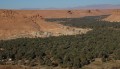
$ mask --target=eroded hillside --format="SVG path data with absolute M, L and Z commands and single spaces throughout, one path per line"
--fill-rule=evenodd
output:
M 24 37 L 31 37 L 29 38 L 38 37 L 47 37 L 52 36 L 67 35 L 84 34 L 89 31 L 93 29 L 88 28 L 84 29 L 83 28 L 79 28 L 64 26 L 55 22 L 46 22 L 45 19 L 48 18 L 72 18 L 88 16 L 94 16 L 110 14 L 110 11 L 106 10 L 0 10 L 0 39 L 8 39 Z
M 104 19 L 104 20 L 112 22 L 120 22 L 120 10 L 113 10 L 111 15 Z

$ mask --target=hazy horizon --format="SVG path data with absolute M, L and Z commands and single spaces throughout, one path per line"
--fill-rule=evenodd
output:
M 50 0 L 52 1 L 48 0 L 33 0 L 35 1 L 31 0 L 27 1 L 28 0 L 24 1 L 26 0 L 4 0 L 0 2 L 0 9 L 16 9 L 31 8 L 39 8 L 43 9 L 50 8 L 68 8 L 80 6 L 96 5 L 105 4 L 120 5 L 120 0 L 91 0 L 93 1 L 86 0 L 82 1 L 84 0 L 78 0 L 74 1 L 68 0 L 63 1 L 57 0 Z

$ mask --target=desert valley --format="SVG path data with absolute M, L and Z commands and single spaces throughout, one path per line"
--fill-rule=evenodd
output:
M 0 3 L 0 69 L 120 69 L 120 0 L 90 0 L 92 1 L 84 0 L 73 0 L 75 1 L 69 0 L 1 0 Z
M 94 16 L 107 15 L 111 15 L 102 20 L 110 21 L 119 22 L 120 18 L 120 10 L 101 10 L 95 9 L 97 10 L 0 10 L 0 39 L 11 39 L 23 37 L 28 37 L 32 38 L 37 37 L 45 37 L 52 36 L 67 35 L 84 34 L 89 31 L 93 29 L 89 28 L 77 28 L 73 27 L 65 26 L 57 22 L 50 22 L 46 21 L 46 19 L 51 18 L 79 18 L 87 16 Z

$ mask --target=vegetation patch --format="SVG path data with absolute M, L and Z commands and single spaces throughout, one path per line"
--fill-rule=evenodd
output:
M 63 68 L 80 68 L 85 65 L 87 65 L 94 61 L 97 58 L 102 58 L 102 61 L 105 62 L 111 60 L 120 60 L 120 30 L 114 30 L 120 28 L 120 23 L 112 23 L 104 21 L 99 21 L 98 17 L 88 17 L 84 18 L 72 18 L 66 21 L 63 20 L 67 20 L 65 19 L 56 19 L 52 21 L 61 21 L 63 22 L 59 22 L 62 23 L 66 25 L 77 27 L 92 28 L 94 29 L 86 34 L 81 35 L 61 36 L 57 37 L 41 38 L 22 38 L 4 41 L 0 41 L 0 64 L 4 64 L 3 65 L 9 62 L 10 61 L 14 61 L 11 63 L 15 65 L 17 64 L 31 66 L 44 65 L 56 67 L 59 66 Z

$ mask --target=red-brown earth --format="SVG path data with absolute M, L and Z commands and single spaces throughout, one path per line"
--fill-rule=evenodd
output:
M 116 17 L 115 21 L 117 21 L 117 17 L 119 21 L 120 20 L 119 18 L 120 16 L 119 15 L 115 15 L 114 17 L 113 12 L 115 10 L 70 10 L 72 11 L 66 10 L 0 10 L 0 39 L 11 39 L 24 37 L 28 37 L 32 38 L 37 37 L 47 37 L 52 36 L 67 35 L 84 34 L 93 29 L 86 28 L 88 29 L 79 28 L 64 26 L 60 24 L 53 22 L 49 22 L 45 21 L 45 18 L 74 18 L 78 17 L 93 16 L 104 15 L 113 14 L 104 20 L 110 21 L 108 20 L 111 20 L 112 16 L 113 16 L 114 19 Z

